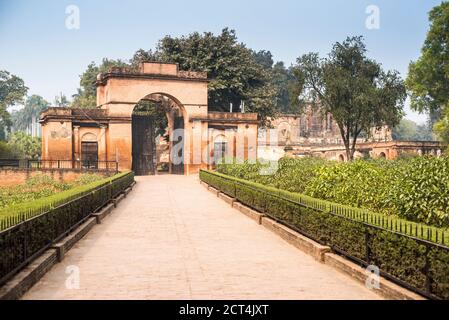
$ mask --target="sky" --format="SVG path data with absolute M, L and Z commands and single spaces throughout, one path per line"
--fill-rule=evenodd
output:
M 368 49 L 368 56 L 377 60 L 386 69 L 396 69 L 405 79 L 409 63 L 418 58 L 429 26 L 428 13 L 432 7 L 441 4 L 441 0 L 278 0 L 274 1 L 258 0 L 175 0 L 153 1 L 131 0 L 124 1 L 112 0 L 0 0 L 0 70 L 6 70 L 22 78 L 29 89 L 29 94 L 38 94 L 51 102 L 61 93 L 71 97 L 79 86 L 79 77 L 91 61 L 98 63 L 104 58 L 129 60 L 140 47 L 147 50 L 155 47 L 158 40 L 166 35 L 177 36 L 187 35 L 193 31 L 219 33 L 225 26 L 235 30 L 239 40 L 254 50 L 270 50 L 276 61 L 284 61 L 287 66 L 295 62 L 296 58 L 308 52 L 318 52 L 324 57 L 331 49 L 333 43 L 344 40 L 348 36 L 363 35 Z M 366 21 L 372 13 L 367 13 L 367 7 L 373 5 L 379 8 L 379 29 L 366 28 Z M 79 28 L 73 28 L 73 11 L 66 12 L 69 5 L 79 9 Z M 406 117 L 418 122 L 425 122 L 426 116 L 411 112 L 407 106 Z

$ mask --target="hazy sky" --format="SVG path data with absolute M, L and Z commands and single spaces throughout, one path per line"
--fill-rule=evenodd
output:
M 215 1 L 198 0 L 182 1 L 168 0 L 149 1 L 129 0 L 125 1 L 103 0 L 56 1 L 52 0 L 0 0 L 0 69 L 5 69 L 22 78 L 30 89 L 28 94 L 39 94 L 51 102 L 60 91 L 70 97 L 79 85 L 79 76 L 91 61 L 99 62 L 103 57 L 129 59 L 138 48 L 152 49 L 159 39 L 166 35 L 179 36 L 188 34 L 194 31 L 211 31 L 217 33 L 225 27 L 236 29 L 238 39 L 254 50 L 266 49 L 273 53 L 275 60 L 282 60 L 289 66 L 298 56 L 314 50 L 324 55 L 329 52 L 333 43 L 342 40 L 351 35 L 364 35 L 370 56 L 382 63 L 386 69 L 397 69 L 405 79 L 409 62 L 418 58 L 428 27 L 427 12 L 442 1 L 434 0 L 295 0 L 258 1 L 238 0 Z M 366 9 L 371 4 L 380 8 L 380 29 L 368 30 L 364 24 L 368 16 Z M 66 8 L 70 5 L 77 5 L 80 13 L 80 28 L 71 30 L 66 27 Z M 407 111 L 407 117 L 417 121 L 424 121 L 426 117 Z

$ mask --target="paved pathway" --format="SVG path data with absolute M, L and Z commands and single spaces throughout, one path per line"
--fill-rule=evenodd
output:
M 23 299 L 379 299 L 378 296 L 350 278 L 325 265 L 319 263 L 246 217 L 213 195 L 200 185 L 196 177 L 172 176 L 137 177 L 138 183 L 129 196 L 121 203 L 117 209 L 70 250 L 63 261 L 55 266 L 25 295 Z M 66 289 L 66 283 L 70 273 L 70 266 L 79 267 L 80 289 Z

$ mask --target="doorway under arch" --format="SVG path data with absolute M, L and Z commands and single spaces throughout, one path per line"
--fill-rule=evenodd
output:
M 132 169 L 136 175 L 152 175 L 164 173 L 180 174 L 184 174 L 184 118 L 182 106 L 172 97 L 160 93 L 156 93 L 147 96 L 140 100 L 138 104 L 133 108 L 131 125 L 132 129 Z

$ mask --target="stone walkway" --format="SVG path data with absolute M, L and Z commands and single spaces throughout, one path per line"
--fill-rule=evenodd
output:
M 25 295 L 23 299 L 380 299 L 377 295 L 352 279 L 325 265 L 319 263 L 246 217 L 213 195 L 200 185 L 197 177 L 171 176 L 137 177 L 138 183 L 132 192 L 102 224 L 97 226 L 68 253 L 63 261 L 55 266 Z M 79 270 L 79 289 L 67 288 L 66 281 L 75 279 L 73 270 Z

